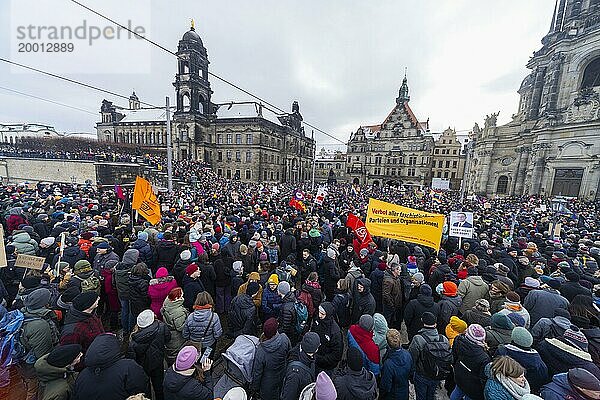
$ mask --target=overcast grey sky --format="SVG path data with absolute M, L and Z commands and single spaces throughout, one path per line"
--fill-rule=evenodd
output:
M 210 70 L 286 109 L 298 99 L 304 119 L 344 140 L 359 126 L 381 122 L 393 107 L 406 66 L 408 73 L 412 109 L 420 120 L 429 119 L 433 131 L 440 131 L 449 126 L 468 131 L 477 120 L 481 124 L 485 115 L 500 110 L 499 123 L 507 122 L 518 106 L 517 89 L 528 71 L 524 66 L 549 27 L 554 0 L 389 0 L 369 1 L 339 0 L 289 1 L 285 0 L 181 1 L 136 0 L 151 21 L 147 29 L 150 38 L 174 50 L 192 17 L 209 53 Z M 70 73 L 66 75 L 127 95 L 134 87 L 141 100 L 162 105 L 165 95 L 174 95 L 172 84 L 176 63 L 175 58 L 140 41 L 114 42 L 114 53 L 108 50 L 105 42 L 93 56 L 101 63 L 110 63 L 114 54 L 139 46 L 147 46 L 147 56 L 119 56 L 118 65 L 143 66 L 149 73 Z M 93 131 L 97 116 L 12 94 L 0 89 L 0 122 L 34 122 L 52 124 L 60 131 Z M 103 97 L 125 105 L 121 100 L 46 77 L 12 72 L 6 65 L 0 64 L 0 85 L 82 108 L 97 113 Z M 8 58 L 15 34 L 10 0 L 0 2 L 0 55 Z M 73 20 L 94 17 L 68 0 L 52 0 L 54 12 L 44 17 L 47 24 L 60 23 L 66 16 Z M 136 8 L 107 5 L 103 1 L 80 0 L 119 21 L 136 20 Z M 213 79 L 213 101 L 245 100 L 249 97 Z M 45 61 L 50 54 L 39 54 L 36 62 L 39 68 L 56 67 L 60 54 L 55 54 L 50 67 Z M 319 144 L 335 143 L 332 139 L 316 134 Z M 19 62 L 18 54 L 11 58 Z

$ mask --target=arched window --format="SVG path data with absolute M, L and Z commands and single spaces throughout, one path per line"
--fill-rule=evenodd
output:
M 596 58 L 586 66 L 584 73 L 583 79 L 581 85 L 581 89 L 589 88 L 593 87 L 600 86 L 600 58 Z
M 496 189 L 497 194 L 505 194 L 507 193 L 508 185 L 508 177 L 504 175 L 503 175 L 499 177 L 497 185 L 497 191 Z
M 190 97 L 188 93 L 184 93 L 182 96 L 182 107 L 184 112 L 189 112 L 190 110 Z

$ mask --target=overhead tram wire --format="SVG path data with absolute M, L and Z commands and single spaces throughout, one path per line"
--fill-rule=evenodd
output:
M 131 33 L 137 37 L 178 58 L 179 58 L 176 53 L 164 46 L 144 36 L 140 35 L 129 28 L 125 26 L 105 15 L 76 0 L 68 0 L 73 3 L 112 23 L 121 28 Z M 218 75 L 213 72 L 209 71 L 209 75 L 219 80 L 248 95 L 262 103 L 276 110 L 280 113 L 287 113 L 285 110 L 262 98 L 232 82 Z M 346 145 L 346 142 L 325 131 L 309 122 L 303 121 L 304 125 L 305 125 L 328 137 L 333 139 L 342 144 Z
M 129 100 L 129 96 L 124 95 L 105 89 L 100 88 L 96 86 L 59 75 L 46 71 L 23 64 L 4 58 L 0 57 L 0 61 L 23 68 L 29 70 L 74 84 L 94 90 L 117 97 Z M 154 108 L 165 108 L 146 102 L 140 101 L 140 103 Z
M 5 91 L 14 93 L 22 96 L 31 98 L 39 100 L 57 105 L 75 110 L 87 113 L 93 115 L 97 115 L 97 112 L 94 112 L 74 106 L 63 103 L 53 100 L 41 97 L 6 87 L 0 86 L 0 90 L 4 90 Z

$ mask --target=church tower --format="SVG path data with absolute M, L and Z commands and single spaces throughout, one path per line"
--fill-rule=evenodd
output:
M 399 105 L 410 101 L 409 90 L 407 82 L 406 70 L 405 72 L 404 79 L 403 78 L 402 84 L 399 90 L 399 95 L 396 100 L 396 103 Z
M 215 108 L 211 102 L 212 92 L 208 78 L 208 60 L 207 51 L 195 29 L 194 21 L 192 20 L 190 29 L 183 36 L 178 45 L 177 54 L 177 71 L 174 83 L 176 98 L 175 110 L 173 116 L 173 141 L 176 159 L 189 159 L 207 161 L 209 152 L 205 151 L 205 140 L 210 121 L 215 117 Z

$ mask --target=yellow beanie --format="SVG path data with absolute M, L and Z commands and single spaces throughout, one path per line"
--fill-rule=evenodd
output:
M 279 280 L 277 275 L 275 274 L 271 274 L 268 279 L 267 283 L 273 283 L 278 285 L 279 284 Z

